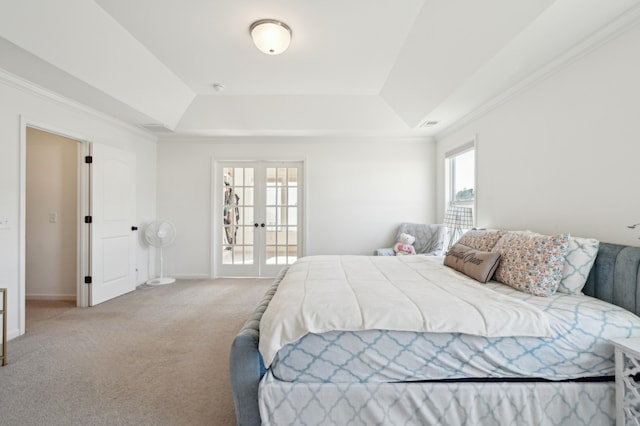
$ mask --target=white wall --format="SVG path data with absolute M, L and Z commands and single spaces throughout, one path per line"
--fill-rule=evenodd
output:
M 135 129 L 49 94 L 0 71 L 0 195 L 0 216 L 9 220 L 9 229 L 0 229 L 0 287 L 8 288 L 8 338 L 16 337 L 19 333 L 19 285 L 20 222 L 20 176 L 21 116 L 28 121 L 69 136 L 135 151 L 137 158 L 137 192 L 138 196 L 137 211 L 138 222 L 145 222 L 155 217 L 155 160 L 156 146 L 155 139 Z M 148 276 L 147 267 L 148 249 L 141 245 L 138 250 L 139 282 L 145 281 Z
M 211 172 L 212 160 L 266 159 L 305 160 L 306 204 L 306 254 L 371 254 L 374 249 L 392 244 L 397 225 L 404 221 L 431 223 L 435 220 L 435 144 L 429 139 L 347 138 L 282 138 L 258 138 L 161 140 L 158 145 L 158 217 L 172 221 L 177 227 L 176 243 L 164 250 L 165 274 L 176 276 L 209 276 L 211 260 Z
M 35 129 L 27 128 L 26 173 L 26 295 L 27 299 L 76 300 L 77 282 L 77 234 L 78 214 L 77 199 L 79 142 L 57 135 Z
M 477 221 L 479 226 L 528 229 L 546 233 L 569 232 L 577 236 L 592 236 L 606 242 L 637 245 L 640 232 L 627 229 L 627 225 L 640 222 L 640 166 L 640 102 L 640 54 L 640 26 L 637 26 L 589 53 L 564 65 L 536 84 L 518 93 L 480 118 L 438 141 L 438 212 L 441 219 L 444 208 L 444 179 L 442 166 L 445 152 L 477 135 L 478 146 L 477 153 Z

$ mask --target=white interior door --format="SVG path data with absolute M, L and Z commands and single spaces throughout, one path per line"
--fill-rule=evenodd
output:
M 91 220 L 90 245 L 91 249 L 90 262 L 91 282 L 89 296 L 91 306 L 98 304 L 134 290 L 136 286 L 136 254 L 137 234 L 134 230 L 136 215 L 136 168 L 135 153 L 93 143 L 91 147 L 92 158 L 91 169 L 91 185 L 90 208 Z
M 229 162 L 217 163 L 217 203 L 214 211 L 221 214 L 214 217 L 215 228 L 218 232 L 214 233 L 216 259 L 215 264 L 215 276 L 238 276 L 269 277 L 274 276 L 285 266 L 294 263 L 302 254 L 302 162 L 282 162 L 262 161 L 237 163 Z

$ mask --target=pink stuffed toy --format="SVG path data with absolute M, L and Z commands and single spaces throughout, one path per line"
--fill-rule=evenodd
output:
M 416 254 L 414 246 L 412 245 L 416 239 L 411 234 L 401 233 L 399 238 L 399 242 L 396 243 L 393 248 L 396 256 L 403 255 L 412 255 Z

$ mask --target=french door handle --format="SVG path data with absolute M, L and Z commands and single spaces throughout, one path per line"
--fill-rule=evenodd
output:
M 261 226 L 263 229 L 265 227 L 265 223 L 261 223 L 260 227 Z
M 265 223 L 261 223 L 260 226 L 258 223 L 254 223 L 254 227 L 258 228 L 257 227 L 259 226 L 263 228 L 266 226 Z
M 254 223 L 254 227 L 258 228 L 257 227 L 260 225 L 258 223 Z

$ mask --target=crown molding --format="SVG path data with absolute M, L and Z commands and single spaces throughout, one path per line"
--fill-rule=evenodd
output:
M 44 88 L 34 83 L 0 68 L 0 82 L 10 87 L 14 88 L 23 92 L 55 103 L 77 111 L 85 113 L 122 129 L 136 134 L 151 141 L 157 142 L 158 137 L 140 128 L 109 115 L 101 112 L 86 105 Z
M 257 142 L 298 143 L 302 142 L 307 143 L 320 142 L 324 143 L 349 141 L 366 143 L 375 142 L 390 142 L 394 143 L 401 142 L 435 143 L 435 139 L 432 135 L 414 134 L 406 132 L 335 132 L 324 131 L 320 132 L 299 132 L 295 131 L 289 132 L 284 131 L 266 132 L 229 132 L 225 134 L 183 134 L 179 133 L 158 135 L 158 143 L 194 142 L 220 143 Z
M 514 85 L 503 91 L 462 117 L 436 133 L 434 137 L 439 140 L 451 135 L 501 105 L 507 102 L 518 94 L 530 88 L 541 81 L 560 71 L 563 67 L 575 62 L 583 57 L 622 35 L 640 23 L 640 5 L 636 5 L 582 41 L 566 51 Z

